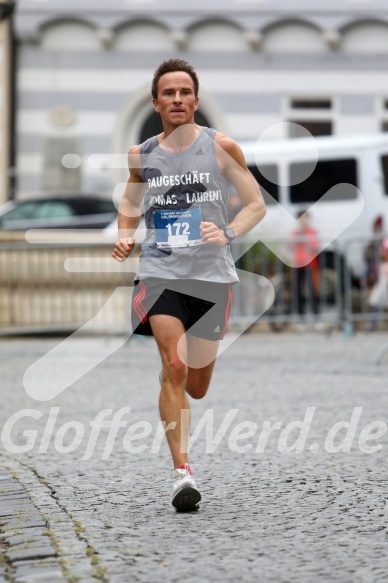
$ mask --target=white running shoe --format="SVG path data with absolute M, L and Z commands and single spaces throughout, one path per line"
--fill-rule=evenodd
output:
M 198 510 L 199 506 L 199 502 L 201 499 L 201 494 L 197 488 L 190 468 L 187 463 L 174 470 L 174 481 L 172 499 L 172 504 L 176 509 L 178 511 L 189 511 Z

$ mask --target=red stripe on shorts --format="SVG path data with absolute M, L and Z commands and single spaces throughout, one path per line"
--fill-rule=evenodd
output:
M 146 309 L 142 303 L 146 296 L 146 285 L 141 280 L 139 284 L 140 288 L 139 294 L 137 294 L 133 302 L 134 310 L 139 319 L 141 324 L 145 324 L 148 318 L 148 315 Z
M 231 284 L 229 284 L 228 291 L 228 299 L 225 311 L 225 322 L 224 327 L 221 334 L 220 339 L 223 339 L 224 335 L 225 334 L 229 318 L 232 304 L 232 288 Z

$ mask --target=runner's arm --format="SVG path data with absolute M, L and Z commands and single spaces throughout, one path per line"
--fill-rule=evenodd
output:
M 140 171 L 140 146 L 135 146 L 129 151 L 128 160 L 128 164 L 130 173 L 125 192 L 121 201 L 118 214 L 118 225 L 119 239 L 116 244 L 112 254 L 113 258 L 119 261 L 123 261 L 129 256 L 135 245 L 134 234 L 140 222 L 141 216 L 142 202 L 146 188 L 146 186 L 141 178 Z
M 249 231 L 264 218 L 266 211 L 264 200 L 256 180 L 248 169 L 246 163 L 242 150 L 235 142 L 226 136 L 217 133 L 215 139 L 216 153 L 220 170 L 231 180 L 235 187 L 238 195 L 241 201 L 244 206 L 227 227 L 233 229 L 237 238 Z M 229 242 L 222 229 L 214 226 L 213 223 L 202 223 L 202 236 L 205 243 L 212 243 L 218 245 L 224 245 Z

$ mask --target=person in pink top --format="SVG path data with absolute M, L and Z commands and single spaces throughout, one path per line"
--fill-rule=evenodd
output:
M 293 262 L 295 269 L 293 269 L 293 290 L 296 294 L 297 311 L 301 317 L 301 321 L 298 327 L 301 332 L 305 329 L 304 318 L 307 302 L 311 304 L 312 310 L 317 319 L 320 310 L 319 303 L 319 269 L 318 256 L 320 245 L 317 231 L 310 226 L 310 218 L 308 212 L 300 211 L 297 216 L 298 222 L 298 228 L 293 231 L 291 247 L 293 254 Z M 318 329 L 322 326 L 317 322 L 315 327 Z

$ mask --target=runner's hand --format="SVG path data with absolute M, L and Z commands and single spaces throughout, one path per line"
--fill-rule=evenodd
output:
M 200 224 L 200 231 L 202 240 L 204 244 L 214 244 L 218 246 L 223 246 L 228 245 L 229 241 L 222 230 L 217 227 L 213 222 L 208 222 L 202 221 Z
M 114 252 L 113 250 L 112 256 L 114 259 L 120 262 L 125 260 L 131 253 L 135 245 L 135 239 L 131 237 L 127 238 L 123 238 L 118 241 L 115 245 Z

